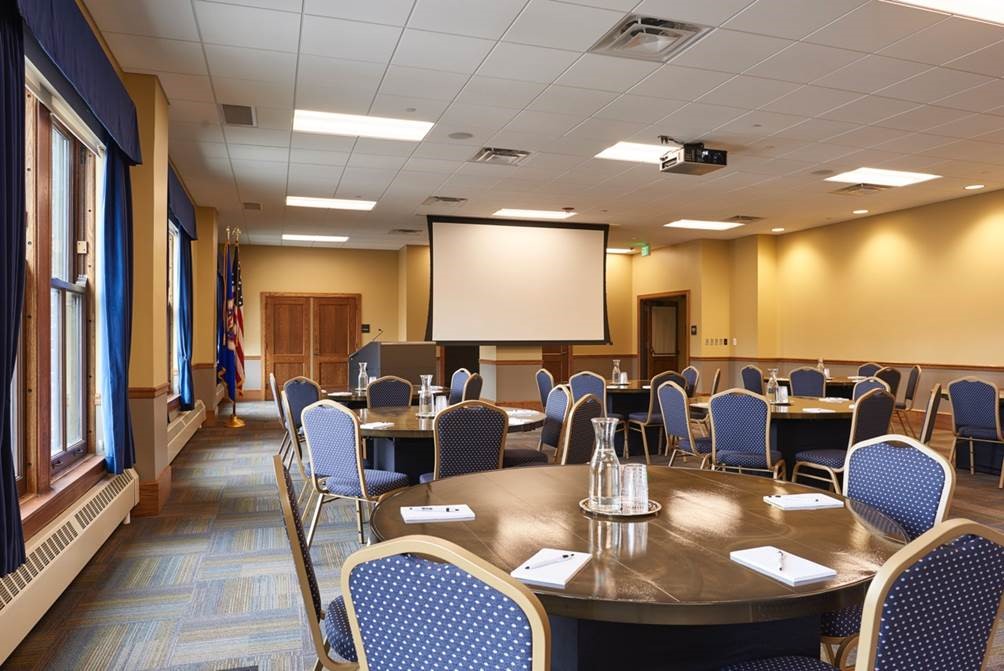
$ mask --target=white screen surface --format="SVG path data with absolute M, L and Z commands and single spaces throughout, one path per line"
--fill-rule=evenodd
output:
M 476 220 L 458 221 L 440 221 L 430 216 L 430 242 L 432 251 L 431 290 L 431 339 L 440 342 L 497 343 L 574 342 L 604 342 L 607 334 L 605 284 L 606 226 L 580 227 L 539 223 L 480 223 Z

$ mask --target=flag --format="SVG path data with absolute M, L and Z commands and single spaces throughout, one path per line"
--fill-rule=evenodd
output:
M 234 247 L 232 270 L 233 294 L 233 304 L 232 315 L 233 319 L 232 338 L 232 346 L 234 350 L 235 375 L 237 394 L 243 397 L 244 371 L 245 357 L 243 347 L 243 293 L 242 276 L 239 255 L 239 242 Z
M 218 267 L 216 275 L 216 332 L 217 347 L 216 378 L 218 383 L 224 381 L 225 366 L 224 366 L 226 346 L 226 328 L 224 266 L 221 256 L 218 260 Z
M 222 378 L 227 387 L 228 397 L 235 401 L 237 397 L 236 352 L 234 338 L 234 317 L 233 313 L 234 303 L 230 246 L 228 241 L 224 248 L 224 271 L 223 275 L 224 291 L 223 313 L 222 318 L 225 332 L 224 341 L 219 363 L 222 374 Z

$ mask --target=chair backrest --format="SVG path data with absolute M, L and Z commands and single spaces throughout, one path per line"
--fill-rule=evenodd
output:
M 301 426 L 301 415 L 304 408 L 320 400 L 322 396 L 320 386 L 309 378 L 299 376 L 287 380 L 283 385 L 282 390 L 286 397 L 286 401 L 289 407 L 289 415 L 292 420 L 294 429 L 298 431 Z
M 463 400 L 463 395 L 467 380 L 471 374 L 469 370 L 465 368 L 460 368 L 453 372 L 451 379 L 448 400 L 450 405 L 458 403 Z
M 965 519 L 953 519 L 928 531 L 890 557 L 872 580 L 864 602 L 856 671 L 891 671 L 895 669 L 935 668 L 956 671 L 979 671 L 987 667 L 995 630 L 1001 619 L 1004 590 L 1004 533 Z
M 888 385 L 890 393 L 895 397 L 898 395 L 898 391 L 902 376 L 900 370 L 890 367 L 884 367 L 876 372 L 874 376 L 884 381 Z
M 554 387 L 549 394 L 544 410 L 545 418 L 541 430 L 540 443 L 557 449 L 560 444 L 562 430 L 571 406 L 571 392 L 568 386 L 560 384 Z
M 922 371 L 921 367 L 915 364 L 910 370 L 905 391 L 904 399 L 911 407 L 915 397 Z
M 660 385 L 657 392 L 664 428 L 667 438 L 673 437 L 687 440 L 691 451 L 695 450 L 690 422 L 689 402 L 686 390 L 671 380 Z
M 570 411 L 562 434 L 561 445 L 557 462 L 563 465 L 572 464 L 584 464 L 590 462 L 595 446 L 595 431 L 591 419 L 605 417 L 604 407 L 596 396 L 587 394 L 574 403 Z
M 790 388 L 792 396 L 821 397 L 825 396 L 825 378 L 824 373 L 815 368 L 801 367 L 793 370 L 789 373 Z
M 591 371 L 584 371 L 575 374 L 569 377 L 568 385 L 571 391 L 573 401 L 577 401 L 587 395 L 593 395 L 600 401 L 604 408 L 606 408 L 607 400 L 607 394 L 606 379 L 602 376 Z
M 879 364 L 872 362 L 861 364 L 858 368 L 857 375 L 867 377 L 871 377 L 875 375 L 875 373 L 883 367 Z
M 354 663 L 339 663 L 329 657 L 321 627 L 323 611 L 319 588 L 303 526 L 301 512 L 298 504 L 296 491 L 289 473 L 283 464 L 281 456 L 277 454 L 273 458 L 274 469 L 279 495 L 283 519 L 296 571 L 298 583 L 307 618 L 307 623 L 316 654 L 326 668 L 352 670 L 357 668 Z M 333 649 L 344 659 L 356 662 L 355 649 L 340 648 L 336 645 Z
M 858 443 L 849 448 L 845 462 L 843 495 L 872 506 L 899 524 L 911 538 L 915 538 L 943 520 L 951 501 L 955 484 L 955 471 L 946 459 L 932 449 L 913 439 L 902 435 L 885 435 Z
M 935 429 L 938 412 L 942 398 L 942 384 L 935 384 L 932 388 L 930 396 L 927 403 L 924 421 L 920 436 L 920 442 L 929 446 Z
M 999 403 L 999 391 L 995 384 L 973 377 L 965 377 L 950 382 L 948 388 L 954 427 L 957 433 L 961 428 L 995 430 L 997 438 L 1001 439 L 1001 429 Z
M 436 479 L 465 474 L 495 470 L 501 468 L 508 426 L 508 414 L 497 406 L 478 400 L 470 400 L 448 407 L 436 415 L 433 428 L 435 455 L 434 475 Z
M 286 419 L 282 404 L 282 400 L 276 379 L 274 373 L 270 372 L 269 375 L 269 381 L 270 389 L 279 418 L 281 425 L 285 430 L 286 424 Z
M 367 408 L 396 407 L 405 407 L 411 405 L 413 389 L 412 385 L 408 380 L 395 376 L 383 376 L 370 382 L 366 390 Z
M 536 372 L 535 377 L 541 405 L 542 409 L 546 404 L 547 397 L 555 383 L 553 376 L 547 369 L 541 368 Z
M 464 391 L 462 396 L 462 400 L 465 401 L 480 400 L 480 398 L 483 386 L 483 378 L 477 373 L 473 373 L 468 378 L 464 386 Z
M 342 567 L 341 584 L 361 669 L 372 671 L 399 671 L 403 669 L 471 669 L 493 668 L 523 671 L 547 671 L 550 666 L 550 630 L 547 614 L 537 597 L 526 587 L 491 564 L 449 541 L 427 536 L 405 536 L 361 549 L 349 556 Z
M 762 395 L 743 389 L 733 388 L 712 396 L 709 402 L 709 412 L 711 428 L 713 462 L 719 452 L 725 451 L 764 455 L 768 467 L 773 465 L 770 447 L 770 410 L 768 402 Z
M 753 365 L 747 365 L 741 369 L 741 380 L 745 389 L 754 393 L 762 395 L 764 391 L 763 373 L 760 368 Z
M 869 377 L 856 383 L 853 388 L 852 396 L 852 400 L 856 401 L 858 399 L 866 393 L 875 389 L 882 389 L 886 391 L 890 391 L 887 383 L 876 377 Z
M 330 476 L 346 480 L 358 478 L 361 486 L 362 498 L 368 498 L 363 473 L 363 443 L 360 432 L 358 419 L 354 412 L 338 403 L 328 400 L 322 400 L 307 407 L 302 413 L 304 434 L 313 473 L 313 477 Z
M 685 389 L 688 395 L 693 395 L 696 391 L 700 376 L 700 371 L 694 366 L 689 365 L 681 371 L 681 374 L 687 382 Z
M 658 388 L 667 381 L 672 381 L 682 388 L 686 389 L 687 385 L 686 377 L 675 371 L 664 371 L 656 375 L 651 379 L 649 387 L 649 405 L 646 423 L 651 422 L 658 416 L 659 410 Z
M 721 368 L 716 368 L 713 378 L 710 394 L 711 395 L 718 393 L 720 384 L 721 372 Z
M 852 417 L 849 444 L 851 446 L 862 441 L 888 434 L 892 416 L 895 410 L 895 400 L 892 394 L 882 389 L 873 389 L 862 396 L 855 402 Z

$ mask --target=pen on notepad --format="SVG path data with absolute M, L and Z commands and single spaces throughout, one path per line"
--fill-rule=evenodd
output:
M 427 511 L 434 511 L 439 510 L 434 506 L 425 506 L 423 507 L 415 507 L 414 510 Z M 459 510 L 459 508 L 452 508 L 448 506 L 444 506 L 441 512 L 454 512 Z
M 556 564 L 566 561 L 575 556 L 574 553 L 567 553 L 558 557 L 525 565 L 525 570 L 533 570 Z
M 785 554 L 783 550 L 778 550 L 778 571 L 783 573 L 784 567 L 784 558 Z

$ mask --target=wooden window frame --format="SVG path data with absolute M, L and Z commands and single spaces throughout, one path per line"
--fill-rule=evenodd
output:
M 168 398 L 168 409 L 170 413 L 180 409 L 180 366 L 177 360 L 178 356 L 178 350 L 175 346 L 176 332 L 178 328 L 178 316 L 179 304 L 177 300 L 179 277 L 178 255 L 181 242 L 180 228 L 169 218 L 166 250 L 167 260 L 166 304 L 167 308 L 167 364 L 169 393 Z M 174 369 L 178 367 L 178 388 L 175 387 Z

